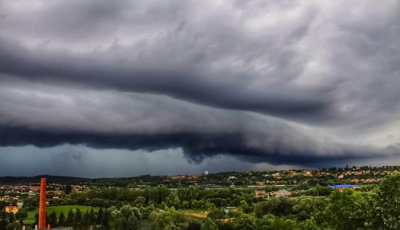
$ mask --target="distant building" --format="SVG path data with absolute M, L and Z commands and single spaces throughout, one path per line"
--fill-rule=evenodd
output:
M 309 177 L 312 177 L 313 175 L 311 170 L 309 170 L 305 171 L 306 172 L 302 175 Z
M 280 190 L 276 192 L 274 192 L 275 197 L 290 196 L 292 193 L 284 189 Z
M 258 197 L 264 197 L 266 194 L 265 190 L 255 190 L 255 196 Z
M 208 175 L 210 173 L 207 171 L 205 171 L 204 175 Z
M 274 173 L 273 172 L 272 177 L 280 177 L 280 173 Z
M 4 211 L 8 213 L 12 213 L 16 214 L 18 211 L 19 213 L 20 207 L 16 206 L 5 206 Z
M 235 180 L 238 179 L 234 176 L 229 176 L 228 180 Z
M 264 182 L 260 181 L 256 181 L 256 184 L 260 186 L 263 186 L 264 184 Z
M 343 189 L 350 188 L 357 189 L 360 187 L 357 185 L 346 184 L 342 185 L 335 185 L 330 187 L 333 189 L 338 189 L 340 191 L 345 190 Z

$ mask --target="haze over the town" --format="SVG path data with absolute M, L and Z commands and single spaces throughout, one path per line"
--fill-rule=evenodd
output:
M 358 1 L 318 1 L 208 0 L 196 1 L 182 0 L 164 1 L 142 0 L 131 1 L 65 0 L 40 1 L 20 0 L 0 0 L 0 176 L 30 176 L 44 174 L 90 177 L 117 177 L 122 176 L 199 173 L 204 172 L 264 170 L 359 165 L 400 164 L 400 102 L 400 1 L 386 0 L 382 3 L 370 0 Z

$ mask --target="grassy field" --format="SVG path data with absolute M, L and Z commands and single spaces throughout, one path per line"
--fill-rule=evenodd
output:
M 207 212 L 200 210 L 179 210 L 186 215 L 192 216 L 198 218 L 207 218 L 207 216 L 209 212 Z
M 66 218 L 68 213 L 71 209 L 74 211 L 79 208 L 81 212 L 83 212 L 90 211 L 92 207 L 88 206 L 70 205 L 66 205 L 68 206 L 50 206 L 46 208 L 47 215 L 48 215 L 54 211 L 57 215 L 57 217 L 61 213 L 63 212 L 65 216 Z M 28 223 L 34 223 L 35 217 L 35 216 L 38 212 L 38 209 L 36 209 L 36 210 L 28 212 L 28 218 L 23 222 Z M 93 208 L 97 213 L 98 209 L 99 208 Z
M 69 205 L 67 206 L 50 206 L 46 208 L 47 212 L 48 215 L 54 211 L 58 215 L 63 212 L 66 217 L 67 217 L 68 212 L 72 209 L 74 211 L 79 208 L 83 213 L 87 211 L 90 211 L 92 207 L 89 206 Z M 23 222 L 27 225 L 33 224 L 35 220 L 35 216 L 38 212 L 38 210 L 36 210 L 28 212 L 28 218 Z M 141 230 L 150 230 L 150 224 L 148 220 L 143 218 L 142 223 Z M 97 208 L 93 207 L 93 209 L 97 212 L 99 208 Z

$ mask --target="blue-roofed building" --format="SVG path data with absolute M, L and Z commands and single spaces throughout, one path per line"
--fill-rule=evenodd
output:
M 350 184 L 344 184 L 342 185 L 335 185 L 330 187 L 333 189 L 337 189 L 341 191 L 342 190 L 347 188 L 351 188 L 356 189 L 360 187 L 358 185 Z

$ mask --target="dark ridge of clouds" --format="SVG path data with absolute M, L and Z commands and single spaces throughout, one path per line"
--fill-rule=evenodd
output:
M 30 130 L 26 128 L 16 127 L 0 127 L 0 146 L 4 147 L 33 145 L 42 148 L 46 148 L 68 144 L 73 145 L 84 145 L 90 148 L 101 149 L 114 149 L 129 150 L 133 151 L 140 150 L 151 152 L 166 149 L 171 149 L 182 148 L 185 157 L 189 162 L 199 164 L 206 158 L 221 155 L 230 155 L 244 162 L 258 163 L 265 162 L 274 165 L 281 165 L 288 164 L 314 167 L 318 165 L 329 164 L 344 162 L 354 159 L 367 159 L 382 158 L 393 156 L 399 151 L 399 146 L 392 146 L 386 150 L 370 149 L 366 147 L 352 146 L 341 146 L 340 154 L 322 155 L 314 149 L 310 149 L 306 152 L 299 153 L 297 149 L 292 149 L 292 152 L 284 146 L 279 146 L 279 142 L 270 149 L 262 149 L 249 146 L 240 134 L 233 135 L 193 134 L 188 133 L 155 135 L 108 135 L 76 133 L 59 133 Z M 79 161 L 82 157 L 82 153 L 72 153 L 71 155 L 74 160 Z
M 392 156 L 398 154 L 398 148 L 375 147 L 364 143 L 352 143 L 320 130 L 284 120 L 252 113 L 212 108 L 157 95 L 76 89 L 19 81 L 17 88 L 14 79 L 8 82 L 4 80 L 5 84 L 0 86 L 0 146 L 23 146 L 31 144 L 43 148 L 66 144 L 84 144 L 92 148 L 142 150 L 152 151 L 164 149 L 181 148 L 188 160 L 199 163 L 206 157 L 222 154 L 227 154 L 254 162 L 258 160 L 276 164 L 298 163 L 303 165 L 331 160 L 358 157 L 371 157 Z

